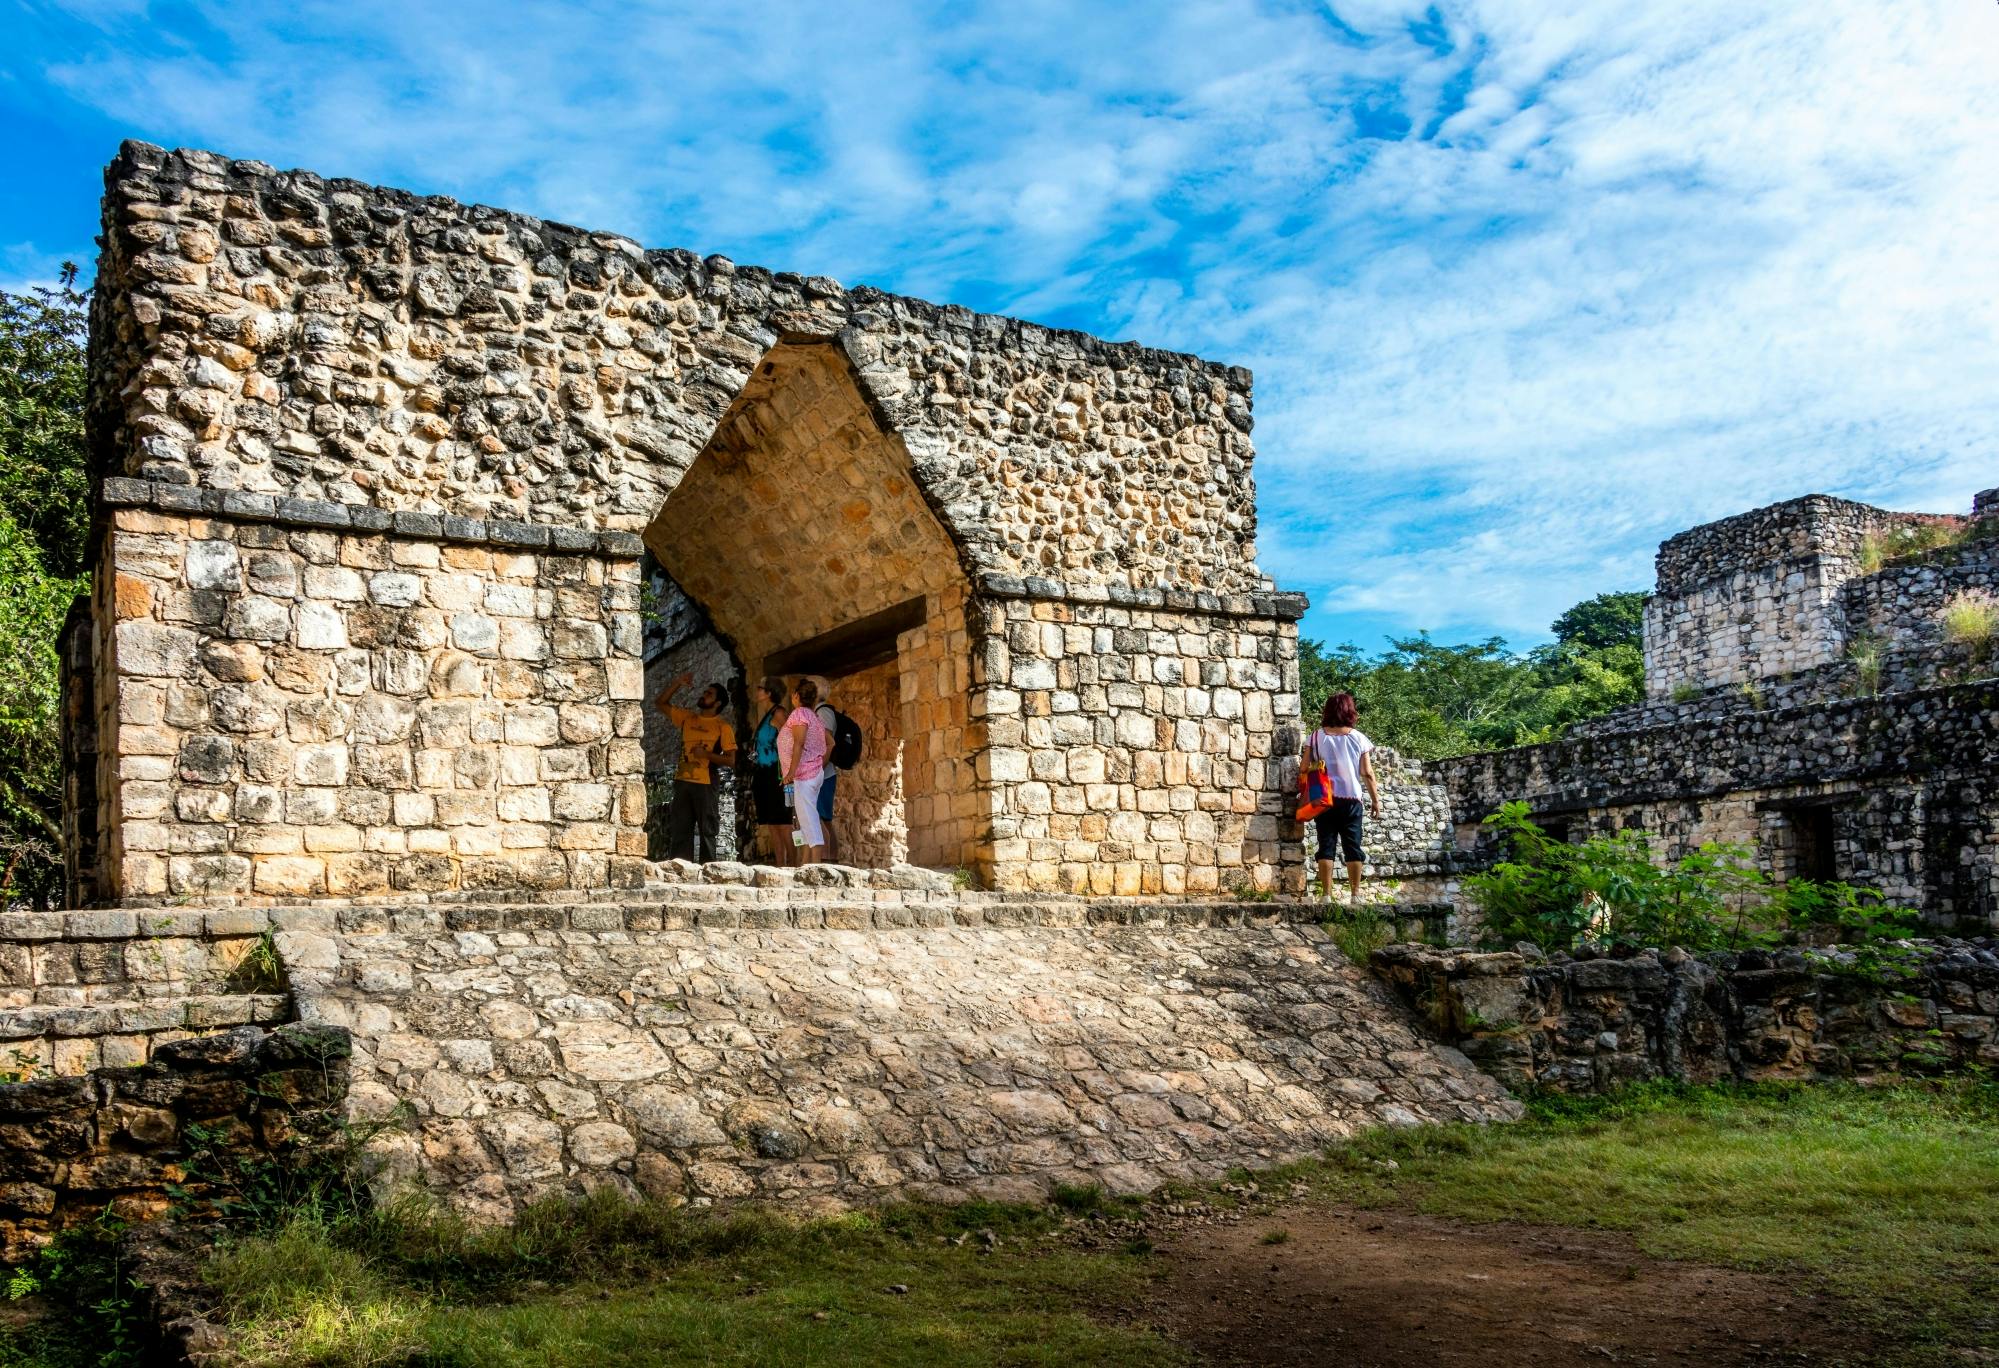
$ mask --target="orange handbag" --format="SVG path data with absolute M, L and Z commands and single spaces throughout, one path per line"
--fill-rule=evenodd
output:
M 1309 821 L 1332 806 L 1334 797 L 1330 776 L 1313 743 L 1316 738 L 1316 731 L 1307 741 L 1301 757 L 1298 778 L 1298 797 L 1296 815 L 1299 821 Z

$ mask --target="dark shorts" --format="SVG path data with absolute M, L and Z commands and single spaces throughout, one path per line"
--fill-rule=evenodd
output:
M 781 772 L 778 766 L 755 765 L 752 770 L 751 785 L 756 822 L 760 825 L 791 826 L 794 816 L 784 798 Z
M 1344 860 L 1349 863 L 1364 863 L 1363 836 L 1363 804 L 1360 799 L 1336 798 L 1332 806 L 1314 817 L 1318 849 L 1317 859 L 1332 860 L 1335 843 L 1344 848 Z
M 817 806 L 817 813 L 822 823 L 831 822 L 833 818 L 835 796 L 840 772 L 828 763 L 823 770 L 824 778 L 818 793 Z

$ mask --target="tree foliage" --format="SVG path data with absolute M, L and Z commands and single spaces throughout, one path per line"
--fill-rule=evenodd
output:
M 0 291 L 0 583 L 6 586 L 0 598 L 0 906 L 22 899 L 46 905 L 57 895 L 61 883 L 58 635 L 72 600 L 87 589 L 83 575 L 88 525 L 88 483 L 82 422 L 86 383 L 84 295 L 73 288 L 74 266 L 65 266 L 61 287 L 17 295 Z
M 1360 707 L 1362 728 L 1376 741 L 1415 758 L 1435 758 L 1554 739 L 1568 724 L 1641 699 L 1643 691 L 1641 619 L 1644 594 L 1606 593 L 1574 606 L 1554 622 L 1556 641 L 1525 654 L 1514 653 L 1501 637 L 1459 646 L 1441 645 L 1424 633 L 1390 640 L 1390 649 L 1372 658 L 1350 643 L 1328 649 L 1317 641 L 1301 641 L 1300 680 L 1304 705 L 1313 717 L 1331 692 L 1352 691 Z

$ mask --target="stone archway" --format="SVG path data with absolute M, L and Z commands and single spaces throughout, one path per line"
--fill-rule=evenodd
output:
M 968 742 L 971 677 L 966 605 L 970 587 L 959 548 L 925 500 L 900 439 L 879 419 L 836 341 L 783 342 L 768 353 L 644 534 L 648 547 L 672 579 L 702 607 L 752 683 L 766 674 L 827 676 L 836 706 L 857 720 L 868 739 L 861 765 L 842 777 L 836 823 L 842 862 L 877 866 L 905 862 L 945 867 L 974 866 L 987 824 L 980 819 L 977 777 Z

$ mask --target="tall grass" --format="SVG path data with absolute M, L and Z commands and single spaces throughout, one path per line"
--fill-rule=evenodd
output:
M 954 1208 L 902 1205 L 815 1221 L 789 1220 L 767 1212 L 705 1213 L 604 1189 L 586 1197 L 549 1199 L 528 1208 L 509 1226 L 473 1226 L 425 1201 L 412 1199 L 355 1219 L 329 1221 L 307 1211 L 275 1233 L 236 1241 L 217 1253 L 207 1270 L 246 1368 L 374 1368 L 378 1365 L 613 1368 L 624 1364 L 855 1364 L 875 1368 L 963 1361 L 1161 1365 L 1179 1361 L 1171 1347 L 1145 1328 L 1099 1324 L 1086 1313 L 1092 1305 L 1134 1295 L 1146 1273 L 1139 1256 L 1086 1254 L 1046 1239 L 1079 1205 L 1075 1198 L 1047 1207 L 975 1202 Z
M 1966 539 L 1971 530 L 1968 524 L 1956 521 L 1938 520 L 1899 524 L 1867 533 L 1863 538 L 1859 554 L 1860 568 L 1863 573 L 1873 574 L 1892 562 L 1953 546 Z
M 1995 634 L 1999 632 L 1999 598 L 1989 591 L 1981 589 L 1966 589 L 1950 597 L 1939 611 L 1938 622 L 1945 640 L 1953 644 L 1969 646 L 1981 659 L 1989 650 Z

